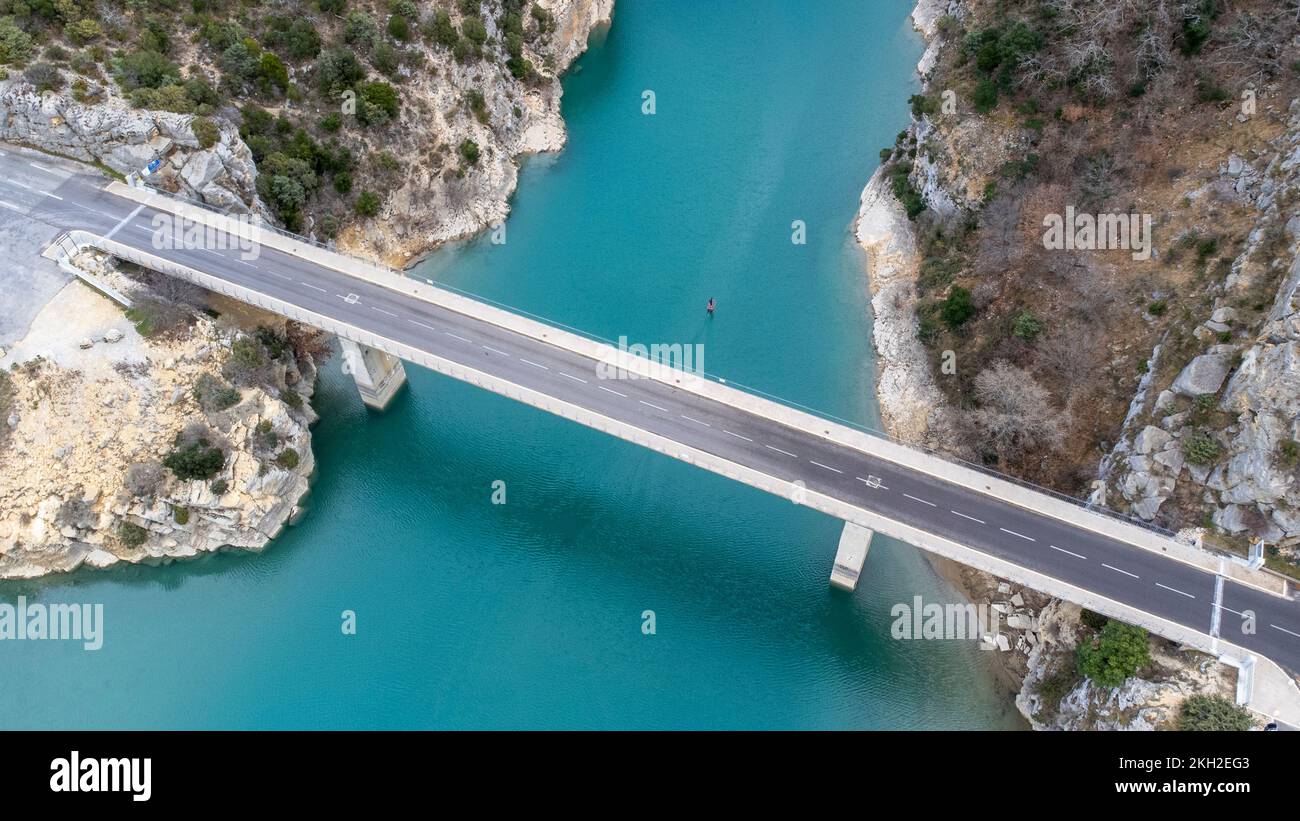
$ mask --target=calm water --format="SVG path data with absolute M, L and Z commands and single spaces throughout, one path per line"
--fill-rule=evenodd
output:
M 307 517 L 261 556 L 230 554 L 164 568 L 131 568 L 0 588 L 3 597 L 105 603 L 106 646 L 96 653 L 53 642 L 0 643 L 0 727 L 543 727 L 974 728 L 1019 726 L 1006 699 L 996 693 L 983 655 L 967 643 L 891 641 L 889 607 L 916 594 L 940 601 L 953 596 L 914 549 L 877 539 L 857 594 L 834 593 L 826 585 L 840 524 L 814 512 L 410 366 L 410 388 L 382 416 L 366 412 L 335 362 L 322 377 L 315 443 L 320 467 Z M 863 262 L 848 233 L 861 187 L 903 123 L 920 45 L 905 22 L 912 0 L 790 5 L 629 0 L 618 7 L 615 24 L 564 83 L 570 142 L 563 155 L 532 159 L 524 171 L 504 246 L 481 241 L 446 250 L 423 264 L 420 273 L 610 338 L 703 344 L 707 369 L 850 419 L 873 423 L 872 368 Z M 343 610 L 356 611 L 358 635 L 341 635 Z M 807 245 L 790 243 L 792 221 L 805 221 Z M 495 480 L 506 482 L 507 504 L 490 503 Z M 641 114 L 644 90 L 655 91 L 657 114 Z M 656 613 L 657 634 L 641 634 L 645 610 Z M 706 322 L 702 306 L 716 297 L 719 314 Z

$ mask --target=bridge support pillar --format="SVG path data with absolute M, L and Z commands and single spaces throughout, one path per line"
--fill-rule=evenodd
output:
M 830 585 L 848 591 L 854 591 L 873 538 L 873 530 L 846 521 L 840 538 L 834 563 L 830 576 Z
M 376 410 L 383 410 L 406 382 L 406 376 L 401 360 L 384 352 L 340 337 L 340 341 L 344 358 L 343 371 L 352 375 L 364 404 Z

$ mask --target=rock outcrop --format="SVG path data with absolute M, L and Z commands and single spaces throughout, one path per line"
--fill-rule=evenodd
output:
M 23 80 L 0 81 L 0 140 L 30 145 L 44 151 L 102 165 L 120 174 L 142 173 L 150 181 L 182 195 L 239 213 L 264 212 L 255 192 L 256 167 L 251 153 L 232 124 L 219 116 L 212 119 L 220 136 L 209 148 L 202 148 L 193 128 L 194 116 L 133 108 L 118 97 L 85 105 L 66 95 L 49 91 L 41 93 Z M 165 163 L 152 173 L 146 172 L 149 162 L 164 157 Z
M 7 469 L 0 476 L 0 578 L 29 578 L 83 566 L 104 567 L 121 562 L 155 563 L 213 552 L 227 546 L 259 550 L 296 514 L 314 465 L 309 426 L 315 418 L 309 404 L 317 366 L 310 358 L 276 362 L 262 384 L 232 390 L 218 411 L 200 407 L 196 387 L 204 377 L 219 381 L 233 341 L 247 332 L 224 320 L 197 314 L 191 327 L 172 339 L 142 338 L 116 305 L 74 280 L 43 310 L 26 338 L 6 354 L 7 388 L 13 400 L 0 450 Z M 160 464 L 179 439 L 201 436 L 223 451 L 222 467 L 205 479 L 182 480 Z

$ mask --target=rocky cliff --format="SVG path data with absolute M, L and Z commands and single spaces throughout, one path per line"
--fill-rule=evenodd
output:
M 134 108 L 117 96 L 86 105 L 65 94 L 48 91 L 40 94 L 32 85 L 20 79 L 0 81 L 0 140 L 30 145 L 43 151 L 101 165 L 121 175 L 146 172 L 146 166 L 156 158 L 165 158 L 165 164 L 149 176 L 150 181 L 167 186 L 181 195 L 238 213 L 264 212 L 255 192 L 256 170 L 252 155 L 233 124 L 221 117 L 211 121 L 219 128 L 216 141 L 203 149 L 193 129 L 194 116 Z
M 561 150 L 568 136 L 561 115 L 561 75 L 586 48 L 591 30 L 612 20 L 613 0 L 542 0 L 555 19 L 555 32 L 525 48 L 543 76 L 532 84 L 516 79 L 499 67 L 489 69 L 480 64 L 463 64 L 431 47 L 426 55 L 430 66 L 403 89 L 417 115 L 407 116 L 382 147 L 401 158 L 414 158 L 375 219 L 355 222 L 339 235 L 342 248 L 403 266 L 447 241 L 467 237 L 506 220 L 517 183 L 519 157 L 529 154 Z M 455 152 L 467 139 L 479 147 L 479 160 L 468 170 L 455 167 Z M 477 117 L 463 102 L 471 92 L 482 93 L 485 114 Z M 499 36 L 492 21 L 488 20 L 489 37 Z
M 869 255 L 880 405 L 888 431 L 1083 497 L 1102 482 L 1095 498 L 1219 548 L 1235 532 L 1281 541 L 1273 552 L 1287 559 L 1297 523 L 1297 367 L 1295 169 L 1299 162 L 1294 78 L 1279 71 L 1294 23 L 1262 3 L 1236 10 L 1233 20 L 1200 19 L 1188 4 L 1087 4 L 1062 0 L 1053 19 L 1034 17 L 1032 3 L 993 4 L 977 0 L 921 0 L 912 21 L 928 42 L 919 66 L 923 92 L 912 99 L 913 118 L 863 192 L 856 234 Z M 1100 687 L 1076 672 L 1077 644 L 1096 637 L 1100 624 L 1073 606 L 1020 590 L 1015 608 L 1007 584 L 967 568 L 942 567 L 975 600 L 1009 608 L 1018 620 L 1000 654 L 1015 686 L 1021 711 L 1040 729 L 1169 728 L 1180 701 L 1192 694 L 1232 696 L 1233 670 L 1150 637 L 1151 664 L 1116 689 Z M 1043 240 L 1043 218 L 1070 205 L 1080 211 L 1152 212 L 1156 226 L 1150 260 L 1109 250 L 1053 252 Z M 1240 56 L 1257 22 L 1271 15 L 1276 26 L 1255 40 L 1256 60 Z M 1225 86 L 1214 86 L 1202 65 L 1219 65 Z M 989 372 L 1016 378 L 984 381 Z M 1121 94 L 1129 71 L 1138 78 Z
M 259 550 L 296 514 L 314 465 L 309 427 L 315 418 L 309 404 L 317 368 L 312 354 L 299 355 L 288 341 L 273 359 L 260 340 L 302 339 L 318 355 L 320 342 L 313 333 L 242 306 L 212 303 L 227 311 L 215 320 L 207 313 L 185 311 L 171 329 L 144 338 L 118 306 L 75 280 L 46 306 L 23 341 L 5 353 L 0 393 L 6 412 L 0 446 L 0 578 L 26 578 L 87 566 L 106 567 L 122 561 L 152 563 L 214 552 L 228 546 Z M 254 382 L 232 383 L 232 349 L 244 356 L 262 355 Z M 200 469 L 168 458 L 198 441 L 216 450 Z M 118 290 L 146 300 L 149 291 L 108 269 Z M 82 257 L 77 263 L 87 267 L 114 267 L 101 259 Z

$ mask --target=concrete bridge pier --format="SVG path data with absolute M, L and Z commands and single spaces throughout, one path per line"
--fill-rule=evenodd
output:
M 854 591 L 868 552 L 874 531 L 851 522 L 845 522 L 839 542 L 834 564 L 830 576 L 830 585 L 849 591 Z
M 344 358 L 343 371 L 352 375 L 363 402 L 369 407 L 378 410 L 383 410 L 406 382 L 406 375 L 401 360 L 382 351 L 339 337 Z

